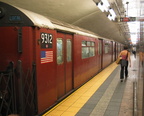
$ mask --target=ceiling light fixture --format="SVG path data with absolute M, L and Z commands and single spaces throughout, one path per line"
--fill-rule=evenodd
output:
M 111 8 L 109 3 L 108 0 L 93 0 L 96 4 L 97 7 L 103 12 L 104 12 L 104 15 L 105 13 L 107 17 L 111 20 L 115 20 L 116 15 L 113 9 Z

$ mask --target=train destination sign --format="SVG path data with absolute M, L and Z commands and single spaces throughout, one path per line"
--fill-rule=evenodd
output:
M 115 18 L 114 22 L 127 22 L 140 21 L 144 21 L 144 17 L 118 17 L 116 18 Z
M 127 22 L 136 21 L 136 17 L 118 17 L 120 18 L 116 18 L 115 21 L 118 22 Z
M 52 42 L 53 38 L 52 34 L 42 32 L 40 35 L 41 43 L 41 48 L 52 48 Z
M 22 21 L 22 19 L 20 15 L 11 15 L 9 18 L 10 21 L 14 21 L 17 22 Z

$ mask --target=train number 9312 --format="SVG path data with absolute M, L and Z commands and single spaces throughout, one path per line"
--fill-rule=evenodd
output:
M 41 39 L 41 48 L 52 48 L 52 42 L 53 38 L 52 34 L 46 33 L 41 33 L 40 37 Z

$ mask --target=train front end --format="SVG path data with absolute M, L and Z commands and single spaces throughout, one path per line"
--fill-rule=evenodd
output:
M 33 36 L 34 30 L 30 25 L 34 25 L 33 24 L 22 12 L 15 8 L 7 4 L 0 2 L 0 115 L 5 116 L 12 114 L 18 114 L 33 115 L 37 113 L 37 108 L 36 87 L 36 71 L 34 55 L 34 41 L 35 41 Z M 28 113 L 24 111 L 28 111 L 30 113 Z M 25 96 L 27 97 L 22 97 Z

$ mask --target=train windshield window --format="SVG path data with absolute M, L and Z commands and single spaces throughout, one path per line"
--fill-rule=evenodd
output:
M 72 44 L 70 39 L 68 39 L 67 42 L 67 62 L 70 62 L 72 59 L 72 55 L 71 57 L 72 53 Z
M 62 38 L 57 38 L 57 64 L 62 64 L 63 62 L 63 43 Z
M 95 42 L 87 41 L 82 41 L 82 59 L 85 59 L 86 58 L 95 56 L 95 48 L 94 45 L 95 47 Z

